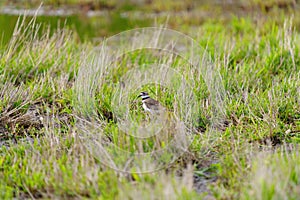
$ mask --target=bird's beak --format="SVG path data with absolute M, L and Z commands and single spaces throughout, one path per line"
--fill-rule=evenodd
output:
M 141 95 L 141 94 L 137 96 L 139 97 L 143 96 Z

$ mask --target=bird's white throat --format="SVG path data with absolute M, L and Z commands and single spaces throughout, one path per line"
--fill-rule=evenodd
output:
M 142 96 L 142 101 L 143 103 L 147 100 L 146 99 L 150 98 L 149 95 L 144 95 L 146 96 Z

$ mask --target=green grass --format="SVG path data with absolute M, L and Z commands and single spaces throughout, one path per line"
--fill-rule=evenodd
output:
M 183 58 L 171 58 L 159 51 L 139 50 L 129 53 L 116 62 L 118 67 L 94 75 L 102 78 L 95 82 L 84 79 L 78 81 L 79 73 L 94 73 L 87 68 L 93 65 L 95 52 L 92 44 L 87 42 L 79 44 L 77 36 L 68 29 L 59 29 L 53 35 L 44 30 L 42 36 L 36 35 L 38 26 L 33 19 L 28 27 L 21 21 L 15 30 L 15 35 L 7 46 L 0 46 L 0 135 L 1 139 L 0 156 L 0 199 L 23 198 L 46 198 L 139 199 L 198 199 L 207 196 L 218 199 L 280 199 L 284 198 L 295 199 L 299 196 L 299 151 L 298 146 L 300 139 L 300 42 L 299 33 L 294 28 L 294 21 L 279 16 L 274 20 L 264 18 L 264 24 L 258 23 L 251 17 L 234 17 L 226 24 L 213 20 L 205 22 L 195 30 L 185 26 L 180 30 L 194 35 L 197 43 L 207 49 L 211 55 L 213 63 L 219 69 L 226 92 L 224 122 L 214 129 L 210 127 L 213 114 L 213 107 L 205 81 L 196 74 L 191 74 L 190 67 Z M 131 153 L 139 151 L 147 151 L 155 145 L 155 139 L 151 138 L 140 144 L 135 138 L 127 137 L 119 130 L 115 120 L 112 102 L 113 96 L 119 86 L 119 77 L 137 65 L 155 63 L 156 60 L 169 61 L 172 67 L 191 80 L 196 99 L 199 103 L 197 109 L 197 120 L 192 123 L 191 128 L 194 139 L 187 152 L 166 169 L 150 174 L 122 173 L 101 164 L 101 159 L 96 159 L 82 142 L 81 134 L 87 131 L 78 126 L 81 119 L 97 118 L 98 131 L 104 134 L 106 140 L 126 149 Z M 141 110 L 141 104 L 136 97 L 141 90 L 146 90 L 172 112 L 176 114 L 176 105 L 172 103 L 176 100 L 176 91 L 158 84 L 147 84 L 128 92 L 132 118 L 142 121 L 148 116 Z M 81 96 L 83 90 L 89 90 L 94 94 L 94 98 Z M 125 158 L 121 156 L 119 162 L 126 162 Z M 184 103 L 189 106 L 190 102 L 184 98 Z M 129 171 L 137 170 L 132 165 Z M 95 83 L 95 88 L 84 86 L 90 86 Z M 78 107 L 85 108 L 83 113 Z M 172 132 L 166 128 L 167 133 Z

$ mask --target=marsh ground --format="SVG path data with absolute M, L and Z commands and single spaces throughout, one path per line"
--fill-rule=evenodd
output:
M 140 5 L 101 1 L 97 3 L 79 3 L 75 1 L 45 1 L 48 10 L 60 8 L 80 10 L 80 14 L 72 14 L 68 16 L 42 16 L 21 18 L 15 29 L 3 28 L 15 26 L 18 17 L 8 13 L 0 15 L 0 25 L 3 35 L 0 50 L 0 190 L 1 199 L 22 198 L 68 198 L 72 199 L 87 198 L 114 199 L 175 199 L 299 199 L 300 164 L 298 144 L 300 140 L 300 94 L 299 13 L 299 4 L 295 1 L 234 1 L 210 4 L 206 2 L 199 4 L 189 1 L 182 3 L 164 3 L 153 0 Z M 79 95 L 77 81 L 81 69 L 93 63 L 93 52 L 103 39 L 121 31 L 139 27 L 161 25 L 180 31 L 189 35 L 210 54 L 212 63 L 220 73 L 226 93 L 224 106 L 225 110 L 223 122 L 211 132 L 211 123 L 213 107 L 205 81 L 189 71 L 184 60 L 176 57 L 165 57 L 169 64 L 187 77 L 195 76 L 192 90 L 199 102 L 197 123 L 192 124 L 194 139 L 187 152 L 168 168 L 154 173 L 142 174 L 120 173 L 100 163 L 82 143 L 77 124 L 86 114 L 97 113 L 99 128 L 110 142 L 126 147 L 132 152 L 138 151 L 133 140 L 122 137 L 113 118 L 112 97 L 120 76 L 126 73 L 132 66 L 142 63 L 153 64 L 157 58 L 164 61 L 163 53 L 159 51 L 139 50 L 130 53 L 116 61 L 119 67 L 110 71 L 108 76 L 102 77 L 95 91 L 96 106 L 85 113 L 78 112 L 75 94 Z M 175 92 L 152 84 L 140 88 L 148 90 L 168 108 L 173 109 Z M 134 100 L 135 91 L 131 91 L 131 108 L 145 117 L 138 103 Z M 12 4 L 14 8 L 35 8 L 39 2 L 32 1 L 28 4 Z M 87 16 L 88 11 L 101 11 L 99 15 Z M 152 147 L 153 143 L 149 140 L 144 148 Z M 8 6 L 8 2 L 3 1 L 2 6 Z M 61 25 L 57 26 L 59 20 Z

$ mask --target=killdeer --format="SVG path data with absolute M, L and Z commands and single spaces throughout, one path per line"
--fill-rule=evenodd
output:
M 144 110 L 151 113 L 152 114 L 158 114 L 162 112 L 163 110 L 164 112 L 164 107 L 160 105 L 160 103 L 156 100 L 152 99 L 147 92 L 141 92 L 139 96 L 137 96 L 142 98 L 142 101 L 143 105 L 142 105 Z

